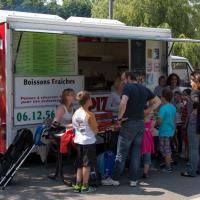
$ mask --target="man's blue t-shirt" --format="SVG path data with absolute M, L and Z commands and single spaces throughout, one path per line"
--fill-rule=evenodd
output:
M 162 123 L 160 124 L 159 131 L 159 136 L 165 136 L 169 137 L 174 135 L 175 131 L 175 123 L 176 113 L 176 109 L 174 105 L 170 104 L 166 104 L 162 105 L 159 112 L 158 117 L 162 119 Z
M 155 96 L 150 90 L 141 84 L 134 83 L 130 83 L 130 84 L 125 85 L 123 89 L 122 95 L 126 95 L 128 98 L 128 100 L 125 112 L 123 117 L 130 119 L 139 120 L 144 120 L 144 111 L 147 101 L 148 101 L 154 98 Z

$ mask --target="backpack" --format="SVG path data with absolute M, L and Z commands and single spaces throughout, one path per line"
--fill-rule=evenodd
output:
M 18 130 L 16 135 L 12 143 L 9 147 L 5 154 L 0 157 L 0 178 L 6 174 L 6 173 L 9 169 L 19 158 L 25 149 L 30 148 L 32 147 L 33 143 L 33 137 L 32 132 L 28 129 L 21 129 L 19 130 Z
M 113 173 L 114 173 L 115 157 L 114 153 L 111 151 L 106 151 L 102 153 L 97 157 L 97 165 L 98 171 L 100 174 L 102 179 L 109 178 L 107 177 L 112 177 Z

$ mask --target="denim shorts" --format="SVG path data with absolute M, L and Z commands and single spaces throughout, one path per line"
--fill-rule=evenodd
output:
M 171 154 L 171 148 L 170 143 L 171 139 L 170 137 L 162 136 L 160 137 L 159 138 L 159 143 L 160 151 L 163 157 L 170 156 Z
M 143 154 L 143 161 L 144 165 L 151 165 L 151 153 L 147 153 Z

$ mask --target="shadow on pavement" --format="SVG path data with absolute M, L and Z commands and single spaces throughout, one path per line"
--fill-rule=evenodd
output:
M 184 169 L 184 163 L 179 164 L 175 168 L 173 174 L 167 174 L 163 172 L 159 171 L 154 171 L 150 173 L 150 178 L 141 180 L 140 184 L 137 188 L 129 187 L 128 182 L 128 175 L 126 172 L 123 176 L 121 182 L 121 186 L 117 187 L 107 186 L 100 186 L 94 194 L 87 195 L 87 199 L 93 198 L 97 199 L 116 198 L 118 194 L 121 198 L 123 195 L 125 200 L 127 195 L 148 196 L 152 196 L 152 199 L 156 198 L 160 199 L 169 193 L 172 194 L 182 196 L 181 200 L 182 199 L 196 195 L 200 194 L 199 186 L 200 184 L 200 176 L 195 178 L 188 178 L 180 176 L 180 171 Z M 14 200 L 29 199 L 33 200 L 35 199 L 39 199 L 43 200 L 48 199 L 74 199 L 85 200 L 86 196 L 81 194 L 73 193 L 72 188 L 66 186 L 60 181 L 47 179 L 47 175 L 54 171 L 55 164 L 51 163 L 46 166 L 44 165 L 29 165 L 24 167 L 19 171 L 11 184 L 7 187 L 5 191 L 0 191 L 0 199 L 16 199 Z M 72 164 L 68 165 L 64 162 L 64 168 L 65 174 L 69 179 L 75 171 Z

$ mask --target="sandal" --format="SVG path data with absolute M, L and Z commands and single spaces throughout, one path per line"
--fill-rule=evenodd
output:
M 196 177 L 191 175 L 188 173 L 188 172 L 181 172 L 181 176 L 188 177 Z

